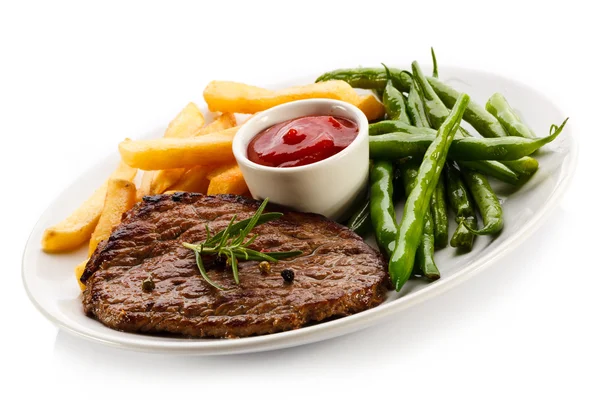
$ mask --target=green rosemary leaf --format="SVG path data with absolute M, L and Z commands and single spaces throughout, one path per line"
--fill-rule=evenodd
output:
M 205 227 L 206 233 L 206 237 L 205 241 L 206 243 L 210 242 L 211 238 L 211 235 L 210 230 L 208 224 L 206 224 Z
M 229 238 L 231 234 L 231 228 L 233 225 L 237 216 L 235 214 L 230 221 L 228 225 L 223 232 L 223 234 L 219 243 L 217 247 L 221 248 L 222 247 L 223 247 Z
M 246 247 L 253 243 L 256 239 L 259 236 L 256 234 L 253 236 L 245 242 L 243 244 L 244 247 Z
M 265 254 L 277 260 L 280 260 L 288 258 L 295 257 L 299 256 L 303 254 L 302 251 L 290 251 L 286 252 L 270 252 L 262 253 L 260 254 Z
M 265 213 L 261 215 L 256 224 L 256 226 L 281 218 L 284 214 L 276 212 L 272 212 L 270 213 Z M 240 221 L 236 223 L 231 227 L 230 232 L 231 235 L 235 235 L 239 233 L 247 226 L 251 219 L 252 218 L 248 218 L 248 219 Z M 210 238 L 210 240 L 205 241 L 205 245 L 209 246 L 219 242 L 223 234 L 223 230 Z
M 231 266 L 235 283 L 239 285 L 239 277 L 238 264 L 237 259 L 232 250 L 229 251 Z
M 245 238 L 249 233 L 256 225 L 265 208 L 268 202 L 268 198 L 266 198 L 261 204 L 255 213 L 250 219 L 250 220 L 245 228 L 241 231 L 240 236 L 240 237 Z
M 275 262 L 276 261 L 284 259 L 298 256 L 303 254 L 302 251 L 277 252 L 259 252 L 254 250 L 248 249 L 244 249 L 248 254 L 248 260 L 262 260 Z
M 275 262 L 278 260 L 265 253 L 246 248 L 244 249 L 248 256 L 247 260 L 253 260 L 257 261 L 261 260 Z
M 212 286 L 220 290 L 224 290 L 225 289 L 214 282 L 209 278 L 207 274 L 201 258 L 201 253 L 198 251 L 194 250 L 197 265 L 200 272 L 204 280 Z
M 238 248 L 234 250 L 236 255 L 241 258 L 244 258 L 244 260 L 250 260 L 249 257 L 249 255 L 246 248 L 242 247 L 238 247 Z
M 194 251 L 200 251 L 201 246 L 199 245 L 188 243 L 184 242 L 183 244 L 182 242 L 182 246 Z

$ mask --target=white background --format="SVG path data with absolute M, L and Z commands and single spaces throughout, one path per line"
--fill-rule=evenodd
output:
M 2 311 L 0 397 L 87 398 L 153 397 L 232 398 L 342 398 L 386 396 L 393 398 L 598 398 L 599 316 L 598 208 L 597 204 L 600 102 L 598 13 L 583 2 L 471 1 L 441 1 L 381 2 L 370 0 L 355 4 L 341 1 L 257 2 L 171 2 L 160 7 L 152 3 L 2 2 L 0 8 L 0 134 L 2 281 L 0 292 Z M 352 335 L 316 344 L 267 353 L 221 357 L 179 357 L 129 352 L 94 344 L 58 331 L 27 300 L 20 278 L 20 257 L 29 232 L 49 202 L 68 184 L 106 154 L 116 151 L 116 144 L 125 137 L 138 137 L 149 129 L 165 125 L 188 100 L 201 102 L 204 84 L 210 79 L 227 79 L 259 84 L 301 74 L 306 66 L 322 66 L 322 70 L 383 62 L 408 63 L 416 58 L 428 64 L 429 46 L 435 46 L 441 65 L 457 65 L 496 72 L 527 83 L 549 95 L 569 116 L 581 148 L 577 174 L 568 192 L 542 228 L 508 256 L 461 286 L 400 314 L 388 322 Z

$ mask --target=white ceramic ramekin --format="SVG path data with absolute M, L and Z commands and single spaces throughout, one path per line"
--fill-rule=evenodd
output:
M 255 199 L 269 198 L 270 202 L 289 207 L 299 211 L 318 213 L 333 219 L 339 219 L 344 216 L 357 197 L 364 191 L 368 181 L 369 161 L 368 121 L 364 113 L 354 106 L 345 102 L 327 99 L 311 99 L 291 102 L 280 105 L 259 113 L 241 126 L 233 141 L 233 152 L 250 191 Z M 263 166 L 250 161 L 247 156 L 247 148 L 253 137 L 265 129 L 275 124 L 300 117 L 326 115 L 348 118 L 358 124 L 358 136 L 347 148 L 327 159 L 311 164 L 297 167 L 281 168 Z

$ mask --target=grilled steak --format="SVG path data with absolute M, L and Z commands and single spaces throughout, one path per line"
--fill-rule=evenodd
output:
M 225 228 L 235 214 L 238 220 L 247 219 L 257 210 L 259 203 L 243 197 L 231 196 L 208 196 L 186 193 L 175 194 L 147 197 L 128 212 L 108 240 L 100 244 L 88 263 L 81 279 L 87 286 L 82 297 L 85 311 L 111 328 L 132 332 L 171 333 L 194 337 L 242 337 L 295 329 L 312 322 L 359 312 L 380 304 L 384 299 L 388 280 L 384 262 L 379 254 L 348 229 L 319 215 L 287 211 L 281 219 L 258 226 L 252 232 L 260 235 L 251 247 L 263 251 L 281 251 L 300 250 L 304 253 L 297 258 L 272 264 L 270 274 L 260 273 L 257 261 L 239 262 L 240 285 L 235 285 L 230 268 L 218 263 L 207 267 L 209 278 L 229 290 L 221 291 L 211 286 L 201 277 L 192 251 L 183 247 L 182 242 L 194 243 L 206 240 L 206 224 L 213 234 Z M 280 273 L 286 268 L 294 271 L 294 282 L 286 282 Z M 143 283 L 150 275 L 154 284 L 153 290 L 142 290 Z

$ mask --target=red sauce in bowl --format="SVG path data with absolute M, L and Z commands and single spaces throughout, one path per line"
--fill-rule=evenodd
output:
M 249 144 L 247 154 L 250 161 L 264 166 L 275 167 L 295 167 L 314 163 L 328 158 L 338 153 L 351 144 L 358 134 L 358 124 L 346 118 L 329 116 L 306 116 L 279 123 L 268 128 L 256 135 Z

